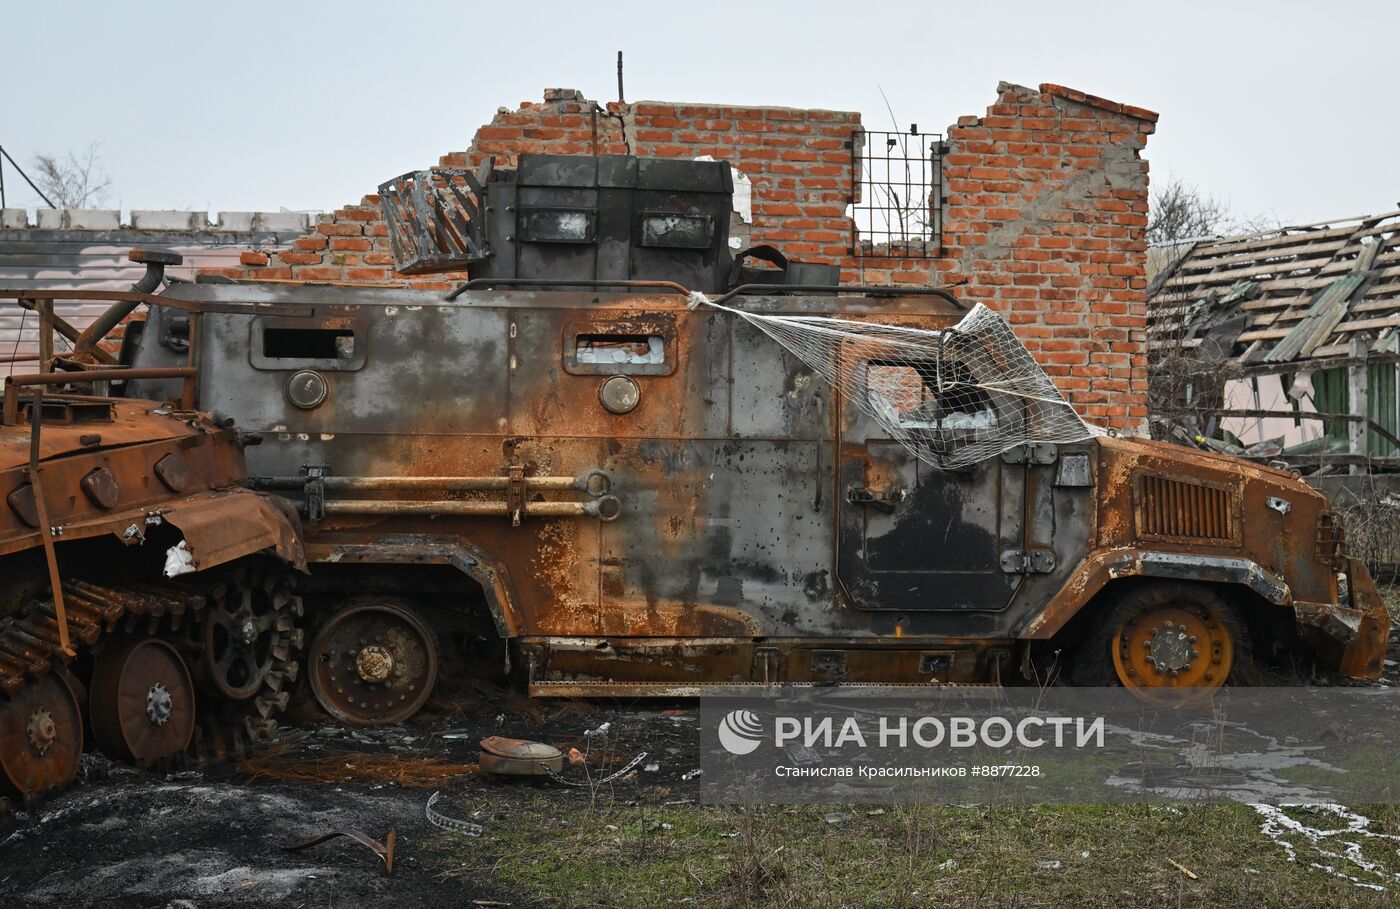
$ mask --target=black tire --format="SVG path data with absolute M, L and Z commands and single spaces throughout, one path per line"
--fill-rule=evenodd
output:
M 1259 684 L 1260 675 L 1254 662 L 1249 634 L 1235 607 L 1216 590 L 1206 585 L 1186 582 L 1155 582 L 1131 585 L 1116 593 L 1111 591 L 1074 655 L 1070 678 L 1074 685 L 1084 687 L 1122 687 L 1113 660 L 1113 647 L 1118 630 L 1126 623 L 1146 613 L 1168 608 L 1205 609 L 1214 614 L 1225 627 L 1231 639 L 1233 654 L 1231 670 L 1223 684 L 1246 686 Z

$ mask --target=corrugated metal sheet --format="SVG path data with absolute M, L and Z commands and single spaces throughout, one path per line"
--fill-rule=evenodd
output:
M 1400 413 L 1397 409 L 1397 366 L 1393 363 L 1378 363 L 1368 366 L 1368 418 L 1395 436 L 1400 436 Z M 1368 434 L 1368 454 L 1373 457 L 1392 457 L 1400 454 L 1400 449 L 1374 431 Z
M 1267 362 L 1285 363 L 1300 357 L 1307 357 L 1331 335 L 1346 315 L 1352 295 L 1365 279 L 1363 275 L 1352 274 L 1331 283 L 1318 294 L 1302 321 L 1298 322 L 1287 335 L 1274 346 L 1263 359 Z
M 1316 371 L 1312 377 L 1313 403 L 1317 413 L 1336 414 L 1346 414 L 1350 413 L 1349 402 L 1349 379 L 1348 372 L 1345 367 Z M 1330 421 L 1325 424 L 1325 434 L 1327 438 L 1345 440 L 1349 438 L 1348 423 L 1341 421 Z

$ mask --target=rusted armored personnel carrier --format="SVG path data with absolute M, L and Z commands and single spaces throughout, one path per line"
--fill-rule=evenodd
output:
M 711 685 L 852 682 L 910 683 L 1043 680 L 1060 665 L 1075 682 L 1140 688 L 1217 686 L 1253 677 L 1256 662 L 1303 657 L 1345 675 L 1368 679 L 1380 673 L 1389 622 L 1364 566 L 1342 554 L 1341 526 L 1324 499 L 1289 472 L 1151 442 L 1103 436 L 1066 444 L 1024 444 L 955 471 L 930 468 L 841 391 L 734 311 L 886 322 L 943 333 L 966 309 L 943 289 L 836 287 L 834 269 L 789 262 L 771 249 L 734 260 L 728 250 L 730 171 L 724 163 L 524 155 L 517 169 L 408 174 L 380 188 L 401 272 L 470 268 L 473 279 L 453 292 L 250 283 L 178 284 L 153 297 L 142 330 L 128 332 L 121 365 L 137 370 L 126 393 L 161 401 L 182 389 L 150 372 L 194 359 L 193 400 L 263 438 L 247 452 L 252 489 L 279 493 L 301 513 L 309 575 L 300 586 L 311 625 L 308 683 L 326 709 L 350 723 L 395 722 L 414 714 L 434 686 L 440 657 L 508 673 L 537 695 L 687 695 Z M 949 426 L 997 427 L 972 396 L 947 401 L 941 377 L 958 373 L 958 346 L 949 345 L 936 362 L 893 364 Z M 696 290 L 731 308 L 694 307 Z
M 292 568 L 305 569 L 298 518 L 282 499 L 246 490 L 243 447 L 251 440 L 192 404 L 194 370 L 187 365 L 157 370 L 124 369 L 94 344 L 101 329 L 83 337 L 52 313 L 51 300 L 21 301 L 40 311 L 42 372 L 7 377 L 0 430 L 0 565 L 0 795 L 32 796 L 69 782 L 77 772 L 88 728 L 97 747 L 113 757 L 144 765 L 160 764 L 191 750 L 196 759 L 221 756 L 270 735 L 296 676 L 300 605 L 288 582 Z M 170 379 L 182 387 L 166 403 L 111 395 L 110 385 L 139 379 Z M 148 263 L 148 276 L 129 299 L 136 301 L 156 285 L 169 254 L 137 251 L 131 257 Z M 71 354 L 52 356 L 55 327 L 76 343 Z

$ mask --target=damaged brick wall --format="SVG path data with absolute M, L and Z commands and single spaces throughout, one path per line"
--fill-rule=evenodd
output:
M 981 117 L 963 117 L 949 129 L 943 170 L 946 213 L 940 255 L 930 260 L 851 256 L 854 227 L 846 209 L 858 191 L 851 145 L 860 128 L 860 114 L 849 112 L 654 102 L 596 104 L 572 89 L 547 89 L 543 101 L 498 110 L 491 123 L 478 129 L 470 148 L 440 158 L 440 166 L 474 166 L 489 155 L 507 167 L 522 153 L 620 154 L 666 157 L 708 156 L 729 162 L 752 181 L 751 224 L 737 225 L 746 243 L 771 243 L 797 259 L 841 264 L 845 282 L 944 284 L 1001 312 L 1080 411 L 1095 422 L 1130 432 L 1146 432 L 1145 271 L 1148 177 L 1141 151 L 1158 115 L 1053 84 L 1034 89 L 1002 83 L 997 102 Z M 394 272 L 385 229 L 373 195 L 318 219 L 313 232 L 279 253 L 247 253 L 240 267 L 211 270 L 226 277 L 448 288 L 466 275 L 401 276 Z

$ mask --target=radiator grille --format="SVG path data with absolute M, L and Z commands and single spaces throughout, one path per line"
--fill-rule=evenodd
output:
M 1217 540 L 1234 540 L 1238 538 L 1238 523 L 1229 492 L 1221 489 L 1145 474 L 1141 479 L 1141 502 L 1139 510 L 1139 534 L 1151 536 Z

